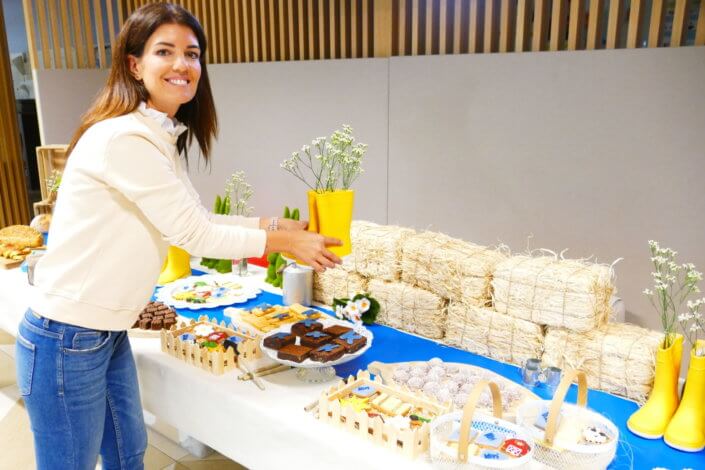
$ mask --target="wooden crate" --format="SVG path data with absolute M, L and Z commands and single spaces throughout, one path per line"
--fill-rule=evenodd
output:
M 430 427 L 427 422 L 420 426 L 401 430 L 385 422 L 378 416 L 370 418 L 365 410 L 357 412 L 350 406 L 341 407 L 339 398 L 347 396 L 356 388 L 363 385 L 369 385 L 380 391 L 413 405 L 427 410 L 439 416 L 450 412 L 450 404 L 442 405 L 419 392 L 412 392 L 407 389 L 383 384 L 379 377 L 371 381 L 369 371 L 359 371 L 356 377 L 350 375 L 346 381 L 340 381 L 320 394 L 318 419 L 346 429 L 364 438 L 369 439 L 392 450 L 399 452 L 405 456 L 413 459 L 426 452 L 429 447 Z
M 235 369 L 238 365 L 238 361 L 255 362 L 264 356 L 259 345 L 259 337 L 236 329 L 231 325 L 226 325 L 224 321 L 218 323 L 216 319 L 209 320 L 207 316 L 200 316 L 197 321 L 191 319 L 188 324 L 182 322 L 178 327 L 174 325 L 170 330 L 161 329 L 161 349 L 172 356 L 194 366 L 210 372 L 216 375 L 221 375 L 225 372 Z M 192 331 L 194 327 L 201 324 L 214 326 L 232 336 L 242 337 L 244 341 L 237 345 L 237 356 L 231 347 L 222 352 L 205 350 L 194 343 L 181 341 L 179 335 Z

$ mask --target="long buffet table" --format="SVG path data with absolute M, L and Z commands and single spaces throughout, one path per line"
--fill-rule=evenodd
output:
M 181 362 L 161 352 L 159 339 L 131 338 L 139 374 L 143 407 L 159 419 L 251 469 L 290 468 L 321 469 L 398 468 L 411 469 L 431 468 L 431 464 L 421 459 L 413 461 L 347 432 L 318 421 L 302 408 L 311 403 L 328 384 L 310 384 L 298 381 L 293 370 L 262 377 L 265 391 L 259 390 L 254 383 L 238 381 L 236 372 L 217 377 Z M 383 326 L 375 324 L 372 328 L 375 337 L 373 347 L 354 361 L 335 367 L 339 376 L 345 377 L 367 367 L 371 361 L 398 362 L 439 357 L 448 362 L 463 362 L 487 368 L 520 383 L 520 374 L 518 368 Z M 620 429 L 620 441 L 617 456 L 610 469 L 687 468 L 705 468 L 705 453 L 687 454 L 670 449 L 661 440 L 649 441 L 633 436 L 625 427 L 626 420 L 637 407 L 635 403 L 603 392 L 590 390 L 589 406 L 611 419 Z M 0 327 L 14 335 L 25 311 L 30 290 L 25 273 L 15 269 L 0 272 Z M 249 304 L 281 302 L 278 290 L 262 283 L 266 291 Z M 205 311 L 178 310 L 180 315 L 195 318 Z M 223 309 L 208 309 L 209 316 L 224 320 Z M 532 391 L 546 397 L 545 391 L 538 387 Z M 568 396 L 569 401 L 575 399 L 574 386 Z M 263 275 L 260 270 L 253 275 Z

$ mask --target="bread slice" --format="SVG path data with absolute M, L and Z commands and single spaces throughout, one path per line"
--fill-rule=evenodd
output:
M 28 226 L 22 225 L 13 225 L 0 229 L 0 243 L 6 245 L 11 245 L 20 248 L 35 248 L 43 246 L 43 238 L 40 232 Z

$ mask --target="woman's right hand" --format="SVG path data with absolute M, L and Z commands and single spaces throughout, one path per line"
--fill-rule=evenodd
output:
M 317 272 L 323 272 L 327 268 L 334 268 L 336 264 L 341 264 L 343 260 L 326 248 L 330 246 L 341 246 L 342 242 L 338 239 L 321 235 L 316 233 L 305 231 L 289 231 L 290 243 L 289 252 L 302 262 L 309 265 Z
M 284 230 L 280 231 L 267 231 L 267 237 L 265 253 L 278 252 L 284 252 L 292 255 L 302 262 L 310 266 L 318 272 L 323 272 L 327 268 L 334 268 L 336 264 L 341 264 L 342 260 L 328 249 L 329 246 L 341 246 L 342 242 L 338 239 L 324 236 L 319 234 L 302 230 Z

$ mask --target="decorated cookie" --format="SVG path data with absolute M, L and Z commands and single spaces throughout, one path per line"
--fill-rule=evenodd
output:
M 243 341 L 243 338 L 242 338 L 238 336 L 230 336 L 224 340 L 222 344 L 225 349 L 230 348 L 228 347 L 233 348 L 235 353 L 237 353 L 237 345 Z
M 508 439 L 501 444 L 500 450 L 504 453 L 513 458 L 519 458 L 529 453 L 530 449 L 529 444 L 525 441 L 520 439 L 512 438 L 513 439 Z
M 448 442 L 458 442 L 460 438 L 460 427 L 461 423 L 458 421 L 454 421 L 452 430 L 448 437 Z M 470 440 L 474 440 L 477 435 L 477 431 L 471 428 L 469 435 Z
M 206 337 L 215 331 L 213 327 L 211 325 L 205 324 L 199 324 L 199 325 L 194 326 L 193 331 L 196 336 L 202 337 Z
M 352 390 L 352 393 L 356 396 L 363 398 L 368 398 L 375 394 L 377 391 L 375 387 L 368 385 L 362 385 Z
M 184 342 L 195 342 L 196 340 L 196 336 L 190 333 L 185 333 L 183 334 L 182 334 L 178 337 Z
M 350 397 L 338 399 L 342 409 L 348 406 L 352 407 L 355 412 L 367 410 L 371 408 L 370 404 L 367 399 L 360 398 L 355 396 Z
M 583 437 L 584 441 L 588 444 L 603 444 L 609 442 L 611 438 L 608 433 L 601 429 L 596 426 L 589 426 L 583 430 Z
M 490 460 L 506 460 L 509 458 L 507 454 L 496 450 L 491 450 L 485 449 L 480 452 L 479 457 L 483 459 Z
M 504 442 L 506 438 L 506 435 L 499 432 L 489 431 L 479 435 L 475 442 L 477 445 L 493 449 L 498 449 Z

